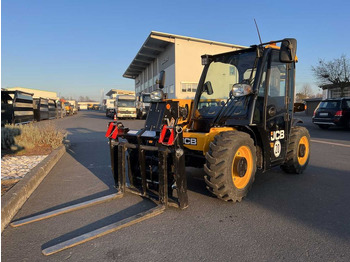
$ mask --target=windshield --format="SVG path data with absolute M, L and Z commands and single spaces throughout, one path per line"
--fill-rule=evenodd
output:
M 205 78 L 204 85 L 210 84 L 212 88 L 212 92 L 203 92 L 200 96 L 197 106 L 196 117 L 203 118 L 212 118 L 218 115 L 224 106 L 230 106 L 230 113 L 238 111 L 241 114 L 246 113 L 241 106 L 246 104 L 246 97 L 236 98 L 229 101 L 230 95 L 233 85 L 240 83 L 246 83 L 253 87 L 256 70 L 255 59 L 256 61 L 256 51 L 249 52 L 236 54 L 226 54 L 214 58 L 214 61 L 210 64 Z M 240 109 L 231 108 L 236 106 Z
M 120 107 L 135 107 L 135 100 L 118 100 L 117 102 L 117 106 Z
M 150 95 L 148 94 L 146 95 L 142 95 L 142 101 L 145 103 L 150 103 L 151 102 Z
M 323 109 L 336 109 L 340 108 L 340 101 L 323 101 L 321 102 L 319 107 Z

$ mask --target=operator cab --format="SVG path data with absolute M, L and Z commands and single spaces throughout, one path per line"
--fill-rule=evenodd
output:
M 253 88 L 257 66 L 256 64 L 257 60 L 255 49 L 251 48 L 249 49 L 227 53 L 215 56 L 209 56 L 207 55 L 201 58 L 206 64 L 202 76 L 203 84 L 202 88 L 199 88 L 195 99 L 195 107 L 193 120 L 194 120 L 193 130 L 197 131 L 208 132 L 211 127 L 221 125 L 217 122 L 222 122 L 232 117 L 236 119 L 245 119 L 248 113 L 248 109 L 247 105 L 252 98 Z
M 287 137 L 290 130 L 293 111 L 294 85 L 294 73 L 296 57 L 296 39 L 285 39 L 276 42 L 263 44 L 246 49 L 212 56 L 208 55 L 202 56 L 202 62 L 205 66 L 199 84 L 195 98 L 189 128 L 190 132 L 208 133 L 212 127 L 231 127 L 241 130 L 247 130 L 261 143 L 261 148 L 268 149 L 273 141 L 272 136 Z M 279 139 L 278 146 L 270 150 L 269 165 L 284 160 L 287 144 L 285 139 Z M 281 47 L 276 46 L 278 42 L 281 42 Z
M 286 101 L 286 97 L 293 97 L 294 67 L 295 53 L 295 49 L 291 50 L 281 49 L 274 44 L 254 46 L 247 49 L 221 54 L 213 56 L 207 55 L 202 56 L 202 62 L 205 66 L 200 81 L 198 90 L 196 94 L 192 119 L 193 119 L 192 127 L 193 131 L 208 132 L 210 128 L 215 126 L 240 125 L 254 125 L 265 124 L 265 120 L 264 103 L 267 102 L 268 110 L 267 118 L 279 115 L 286 107 L 292 101 Z M 292 41 L 295 47 L 296 43 L 294 39 L 282 40 L 285 41 Z M 289 61 L 286 57 L 286 52 L 289 52 Z M 287 96 L 286 94 L 287 90 L 291 93 Z

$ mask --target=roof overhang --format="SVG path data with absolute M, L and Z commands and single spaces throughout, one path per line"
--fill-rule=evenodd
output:
M 158 57 L 160 53 L 164 52 L 166 48 L 169 44 L 174 44 L 176 38 L 180 39 L 184 39 L 190 41 L 200 42 L 209 44 L 213 44 L 235 48 L 246 48 L 248 47 L 225 43 L 206 40 L 184 36 L 152 31 L 144 43 L 131 63 L 123 75 L 123 77 L 127 78 L 134 79 L 145 69 Z
M 106 92 L 106 96 L 110 96 L 114 94 L 125 95 L 134 95 L 135 93 L 135 91 L 131 90 L 125 90 L 115 89 L 111 89 L 110 92 L 109 90 L 107 94 Z
M 118 91 L 111 89 L 107 94 L 106 92 L 106 96 L 110 96 Z
M 318 86 L 324 90 L 328 89 L 332 89 L 337 87 L 339 87 L 333 84 L 326 84 L 324 85 Z
M 318 86 L 324 90 L 329 89 L 340 88 L 340 85 L 332 84 L 326 84 L 324 85 Z M 350 83 L 349 85 L 344 88 L 350 88 Z

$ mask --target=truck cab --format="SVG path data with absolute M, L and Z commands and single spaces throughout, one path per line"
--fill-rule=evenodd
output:
M 64 107 L 66 111 L 66 115 L 73 115 L 73 109 L 71 105 L 68 101 L 65 101 L 64 103 Z
M 67 102 L 69 103 L 71 108 L 72 114 L 77 114 L 78 112 L 78 105 L 76 100 L 68 100 Z
M 131 95 L 117 95 L 115 102 L 115 113 L 117 118 L 129 118 L 136 119 L 137 116 L 136 111 L 136 97 Z
M 141 93 L 137 98 L 136 105 L 137 103 L 137 117 L 138 119 L 142 119 L 146 118 L 150 105 L 151 100 L 150 95 L 150 93 Z
M 105 106 L 106 104 L 106 117 L 113 117 L 113 116 L 115 112 L 115 99 L 106 99 Z

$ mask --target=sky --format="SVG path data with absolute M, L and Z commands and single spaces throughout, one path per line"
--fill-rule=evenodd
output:
M 319 59 L 332 60 L 344 54 L 349 58 L 350 1 L 315 1 L 311 0 L 279 1 L 270 1 L 198 0 L 157 1 L 81 0 L 1 0 L 1 88 L 17 86 L 54 91 L 60 96 L 77 98 L 82 95 L 98 100 L 102 94 L 113 88 L 129 90 L 134 90 L 134 81 L 121 77 L 139 50 L 151 31 L 156 31 L 246 46 L 260 43 L 253 20 L 256 19 L 263 42 L 291 37 L 298 40 L 297 54 L 299 61 L 297 65 L 296 82 L 297 90 L 307 83 L 317 92 L 321 92 L 312 73 L 311 67 L 317 65 Z

